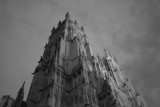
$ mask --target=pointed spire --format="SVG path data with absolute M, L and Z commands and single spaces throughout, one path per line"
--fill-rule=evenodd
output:
M 67 11 L 66 15 L 66 19 L 69 19 L 70 17 L 69 13 Z
M 22 87 L 20 88 L 24 89 L 25 82 L 24 80 Z
M 47 48 L 48 46 L 47 42 L 44 48 Z
M 55 30 L 55 28 L 54 26 L 51 32 L 53 34 Z
M 139 90 L 136 92 L 136 98 L 138 96 L 142 96 Z
M 22 102 L 24 97 L 24 90 L 25 80 L 22 86 L 19 90 L 17 96 L 15 100 L 14 106 L 12 107 L 21 107 L 22 106 Z
M 22 93 L 24 90 L 25 81 L 24 80 L 22 87 L 19 89 L 19 93 Z
M 108 57 L 109 55 L 108 51 L 104 48 L 104 51 L 105 57 Z
M 62 25 L 61 24 L 61 21 L 59 21 L 58 26 Z

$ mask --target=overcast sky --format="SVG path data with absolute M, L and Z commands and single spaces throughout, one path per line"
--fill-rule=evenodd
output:
M 160 63 L 160 0 L 0 0 L 0 96 L 5 94 L 9 94 L 15 98 L 18 91 L 24 81 L 26 81 L 25 90 L 25 98 L 27 97 L 28 91 L 31 83 L 32 77 L 31 73 L 33 73 L 38 61 L 43 53 L 45 44 L 48 40 L 49 35 L 51 30 L 53 26 L 57 26 L 59 20 L 63 20 L 67 11 L 70 13 L 72 19 L 78 21 L 79 25 L 83 25 L 85 29 L 87 35 L 94 52 L 102 53 L 103 48 L 107 48 L 118 60 L 119 64 L 125 72 L 130 79 L 135 89 L 139 89 L 142 93 L 149 107 L 159 107 L 160 103 L 159 101 L 160 97 L 160 69 L 159 71 Z

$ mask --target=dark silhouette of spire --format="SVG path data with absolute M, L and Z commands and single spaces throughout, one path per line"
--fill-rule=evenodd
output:
M 66 19 L 69 19 L 70 17 L 70 15 L 67 11 L 66 15 Z
M 22 87 L 20 87 L 24 90 L 25 81 L 24 80 Z
M 105 57 L 108 57 L 109 55 L 108 51 L 104 48 L 104 51 Z
M 24 96 L 24 90 L 25 80 L 22 86 L 19 90 L 14 104 L 14 107 L 21 107 Z

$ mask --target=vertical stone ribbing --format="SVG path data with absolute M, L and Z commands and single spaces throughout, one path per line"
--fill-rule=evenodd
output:
M 140 95 L 135 92 L 129 80 L 125 77 L 124 73 L 119 66 L 115 58 L 112 56 L 105 50 L 105 55 L 101 58 L 98 54 L 96 58 L 91 49 L 90 45 L 87 41 L 85 32 L 83 27 L 79 27 L 77 21 L 72 21 L 69 14 L 67 12 L 66 17 L 63 21 L 59 21 L 57 28 L 53 27 L 48 43 L 46 44 L 44 53 L 40 60 L 38 65 L 35 70 L 34 75 L 28 97 L 27 102 L 28 107 L 120 107 L 124 106 L 129 107 L 137 107 L 145 105 L 143 99 Z

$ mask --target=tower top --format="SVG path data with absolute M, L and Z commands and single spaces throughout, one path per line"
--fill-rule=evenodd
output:
M 70 18 L 70 14 L 67 12 L 65 16 L 66 16 L 66 19 L 69 19 Z

